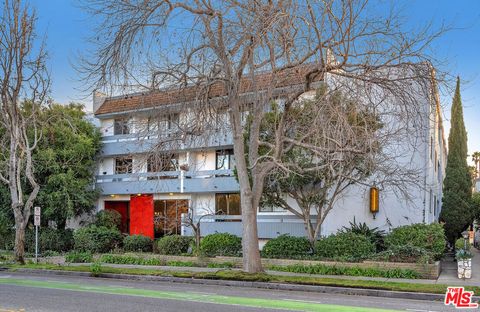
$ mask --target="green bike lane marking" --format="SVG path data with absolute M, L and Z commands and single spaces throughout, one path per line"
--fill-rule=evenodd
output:
M 67 282 L 29 280 L 9 278 L 0 278 L 0 284 L 63 290 L 98 293 L 116 295 L 123 295 L 143 297 L 198 302 L 215 304 L 236 305 L 248 307 L 278 309 L 313 312 L 344 312 L 348 311 L 357 312 L 389 312 L 394 310 L 334 305 L 330 304 L 313 303 L 306 301 L 269 299 L 228 296 L 209 294 L 203 294 L 188 292 L 161 291 L 135 288 L 109 286 L 87 285 L 78 284 Z

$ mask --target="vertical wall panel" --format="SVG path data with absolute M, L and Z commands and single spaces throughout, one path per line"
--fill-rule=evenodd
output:
M 154 214 L 153 195 L 131 195 L 130 208 L 130 235 L 143 235 L 154 239 L 154 228 L 153 224 Z

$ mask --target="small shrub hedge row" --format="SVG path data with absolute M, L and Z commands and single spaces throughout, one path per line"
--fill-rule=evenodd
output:
M 94 224 L 87 226 L 79 229 L 74 232 L 74 244 L 75 250 L 80 251 L 88 251 L 92 253 L 104 253 L 109 252 L 114 249 L 119 247 L 122 242 L 122 236 L 118 229 L 114 228 L 110 228 L 105 226 L 98 226 Z
M 309 255 L 313 252 L 311 245 L 308 239 L 304 237 L 295 237 L 284 234 L 277 237 L 277 238 L 269 240 L 265 245 L 262 250 L 262 257 L 269 258 L 281 258 L 296 259 L 300 259 L 304 258 Z
M 165 236 L 159 239 L 156 243 L 156 252 L 163 255 L 180 255 L 188 253 L 190 247 L 193 242 L 193 238 L 192 237 L 177 235 L 171 235 L 169 236 Z
M 125 251 L 132 252 L 151 252 L 153 248 L 153 242 L 151 238 L 141 235 L 132 235 L 130 236 L 125 236 L 123 240 L 123 248 Z
M 446 242 L 443 226 L 437 223 L 428 224 L 423 224 L 419 223 L 395 228 L 385 237 L 385 244 L 389 250 L 394 246 L 406 246 L 408 245 L 420 248 L 432 253 L 435 259 L 440 259 L 444 253 Z
M 342 261 L 360 261 L 370 257 L 376 252 L 376 247 L 369 237 L 351 232 L 341 232 L 318 240 L 315 244 L 315 257 L 322 259 L 330 259 Z
M 220 256 L 241 256 L 242 250 L 242 245 L 241 238 L 237 236 L 227 233 L 217 233 L 205 236 L 201 241 L 200 248 L 201 253 L 205 256 L 209 257 Z
M 317 264 L 319 265 L 300 265 L 278 266 L 270 266 L 269 269 L 276 271 L 299 273 L 329 275 L 337 275 L 360 276 L 373 277 L 396 278 L 404 278 L 413 279 L 421 277 L 416 271 L 409 269 L 389 269 L 367 268 L 352 267 L 332 266 Z

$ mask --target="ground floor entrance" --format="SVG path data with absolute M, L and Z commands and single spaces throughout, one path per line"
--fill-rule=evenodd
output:
M 170 199 L 154 200 L 152 194 L 139 194 L 130 196 L 130 200 L 114 201 L 104 201 L 104 209 L 111 210 L 119 212 L 122 217 L 120 227 L 121 233 L 127 233 L 131 235 L 142 235 L 147 236 L 153 239 L 161 237 L 165 235 L 181 234 L 181 215 L 188 212 L 189 201 L 186 199 Z
M 184 213 L 188 213 L 188 200 L 182 199 L 171 199 L 167 200 L 154 200 L 154 234 L 156 238 L 166 235 L 177 234 L 181 234 L 181 215 Z

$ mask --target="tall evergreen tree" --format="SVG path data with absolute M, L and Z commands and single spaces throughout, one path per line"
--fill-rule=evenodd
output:
M 448 141 L 448 153 L 446 170 L 446 174 L 443 187 L 443 205 L 440 219 L 445 222 L 445 231 L 449 242 L 453 243 L 456 239 L 460 237 L 462 231 L 466 229 L 473 220 L 474 215 L 471 208 L 472 184 L 467 161 L 468 154 L 467 141 L 467 134 L 464 123 L 463 112 L 460 90 L 460 78 L 457 78 L 457 84 L 451 110 L 451 126 Z

